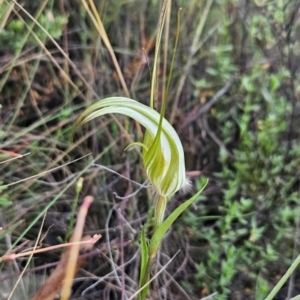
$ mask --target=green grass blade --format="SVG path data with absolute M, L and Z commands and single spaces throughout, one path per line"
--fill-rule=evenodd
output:
M 166 9 L 168 0 L 164 0 L 162 7 L 158 24 L 157 29 L 156 43 L 155 48 L 155 52 L 153 68 L 151 81 L 150 100 L 150 107 L 154 109 L 154 94 L 156 86 L 157 69 L 157 65 L 159 53 L 161 38 L 164 24 L 166 15 Z

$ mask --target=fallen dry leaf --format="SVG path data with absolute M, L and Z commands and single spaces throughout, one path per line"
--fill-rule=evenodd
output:
M 53 300 L 60 291 L 61 291 L 66 271 L 66 267 L 70 254 L 70 246 L 62 255 L 61 258 L 61 263 L 59 263 L 48 279 L 31 300 Z M 81 266 L 85 265 L 85 259 L 79 257 L 76 263 L 75 272 L 77 273 Z M 91 250 L 93 247 L 93 243 L 84 243 L 80 246 L 80 250 L 83 251 Z M 86 242 L 95 238 L 99 239 L 100 237 L 99 235 L 92 238 L 90 235 L 82 237 L 82 242 Z

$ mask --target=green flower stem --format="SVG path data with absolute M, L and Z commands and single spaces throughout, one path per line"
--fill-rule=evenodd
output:
M 162 222 L 164 217 L 165 212 L 167 203 L 167 198 L 163 196 L 159 196 L 157 200 L 157 202 L 155 208 L 155 213 L 154 217 L 155 223 L 155 230 L 157 229 Z
M 164 220 L 156 227 L 148 245 L 146 241 L 145 227 L 143 227 L 141 235 L 141 269 L 139 287 L 145 286 L 139 295 L 139 300 L 144 300 L 146 297 L 149 290 L 149 286 L 148 283 L 150 279 L 151 268 L 155 259 L 157 255 L 158 250 L 165 235 L 168 230 L 175 220 L 197 199 L 207 184 L 207 181 L 202 188 L 193 196 L 180 205 Z M 168 198 L 160 199 L 163 196 L 159 196 L 157 204 L 159 204 L 159 209 L 164 209 Z
M 156 257 L 158 248 L 156 250 L 149 255 L 149 249 L 147 252 L 148 254 L 146 259 L 147 259 L 146 267 L 143 274 L 141 274 L 142 277 L 140 283 L 140 287 L 142 287 L 146 285 L 144 289 L 140 292 L 139 296 L 139 300 L 141 300 L 145 299 L 145 298 L 148 293 L 149 288 L 146 284 L 149 282 L 151 273 L 151 269 L 153 265 L 154 261 Z M 167 198 L 163 196 L 158 196 L 158 198 L 155 206 L 154 219 L 154 232 L 156 231 L 159 226 L 163 221 L 167 203 Z
M 290 267 L 281 279 L 276 285 L 271 292 L 267 297 L 265 300 L 269 300 L 273 299 L 278 292 L 294 271 L 296 269 L 300 262 L 300 255 L 298 255 L 298 256 L 295 261 L 294 261 Z

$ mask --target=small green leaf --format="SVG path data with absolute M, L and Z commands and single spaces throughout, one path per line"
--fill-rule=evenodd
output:
M 2 206 L 6 206 L 4 207 L 9 206 L 13 203 L 10 201 L 5 197 L 0 197 L 0 207 Z
M 146 240 L 145 227 L 144 225 L 141 232 L 141 261 L 140 278 L 140 288 L 141 286 L 141 282 L 143 277 L 144 277 L 146 269 L 148 257 L 148 249 Z
M 141 234 L 141 266 L 140 273 L 139 288 L 141 288 L 144 284 L 144 282 L 148 282 L 150 278 L 150 273 L 147 274 L 148 254 L 148 248 L 146 240 L 145 226 L 143 226 Z M 139 299 L 144 299 L 147 294 L 148 294 L 149 289 L 149 285 L 148 285 L 140 292 Z
M 180 215 L 184 210 L 188 208 L 199 196 L 201 193 L 205 188 L 208 182 L 208 180 L 207 180 L 205 185 L 192 197 L 188 200 L 183 203 L 172 212 L 166 220 L 162 222 L 153 235 L 150 241 L 149 250 L 149 256 L 152 257 L 156 255 L 158 249 L 161 242 L 167 231 L 173 223 Z

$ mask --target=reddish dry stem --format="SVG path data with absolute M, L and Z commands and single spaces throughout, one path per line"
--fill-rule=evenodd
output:
M 72 246 L 77 244 L 81 245 L 88 244 L 95 244 L 101 237 L 101 235 L 94 235 L 92 238 L 86 241 L 75 242 L 71 242 L 53 246 L 35 250 L 36 251 L 29 251 L 16 254 L 14 253 L 8 254 L 1 257 L 0 258 L 0 262 L 10 260 L 12 260 L 20 257 L 27 256 L 31 255 L 32 253 L 37 254 L 35 253 L 40 253 L 56 249 L 66 247 Z

